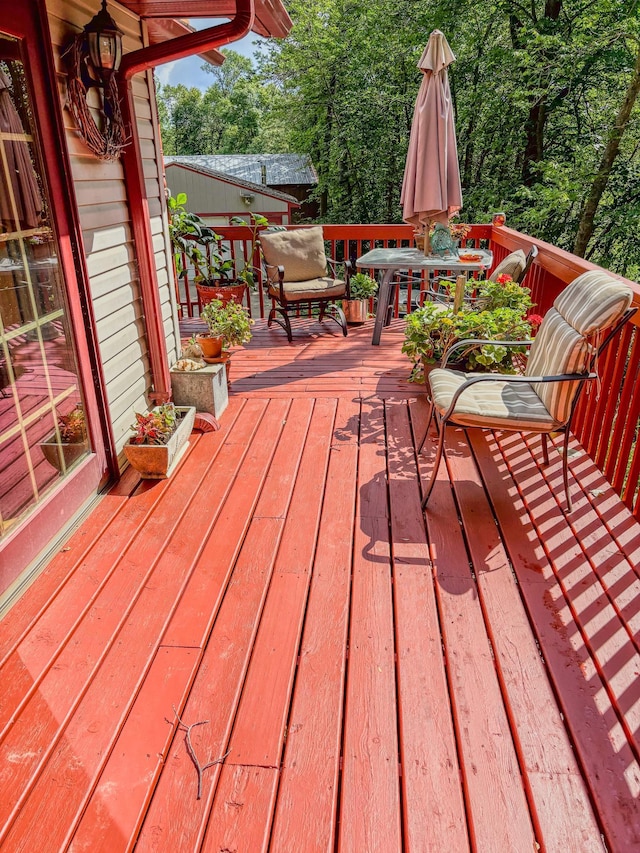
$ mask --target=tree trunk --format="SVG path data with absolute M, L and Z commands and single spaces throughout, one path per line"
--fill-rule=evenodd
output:
M 531 104 L 529 115 L 525 125 L 526 140 L 524 154 L 522 172 L 522 181 L 525 186 L 532 186 L 539 178 L 539 170 L 538 165 L 544 158 L 545 128 L 548 116 L 547 101 L 548 97 L 546 91 Z M 532 16 L 540 33 L 549 33 L 554 31 L 562 9 L 562 0 L 546 0 L 543 20 L 537 20 Z M 544 88 L 548 89 L 551 79 L 551 69 L 553 65 L 553 55 L 546 49 L 541 55 L 541 59 L 545 60 L 547 69 L 543 78 Z M 520 30 L 512 16 L 510 24 L 512 39 L 520 40 Z
M 573 249 L 573 253 L 580 257 L 584 257 L 589 241 L 592 236 L 594 228 L 594 220 L 600 200 L 606 188 L 614 162 L 619 152 L 620 143 L 629 121 L 630 115 L 640 90 L 640 50 L 636 59 L 633 73 L 617 116 L 611 131 L 596 174 L 583 206 Z

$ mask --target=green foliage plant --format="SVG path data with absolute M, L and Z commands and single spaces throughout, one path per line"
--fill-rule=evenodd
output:
M 196 270 L 195 280 L 203 283 L 219 279 L 228 280 L 233 269 L 233 262 L 224 256 L 225 252 L 220 247 L 221 237 L 208 227 L 198 215 L 186 209 L 187 197 L 186 193 L 180 193 L 175 197 L 169 197 L 167 201 L 169 214 L 169 231 L 178 277 L 187 276 L 188 270 L 183 264 L 182 260 L 185 255 Z M 206 247 L 204 252 L 201 247 Z
M 500 340 L 522 340 L 531 338 L 532 327 L 525 314 L 532 306 L 529 289 L 517 284 L 508 276 L 500 276 L 501 281 L 495 282 L 489 281 L 480 283 L 477 301 L 463 304 L 461 310 L 454 314 L 453 306 L 429 301 L 421 308 L 409 314 L 406 319 L 405 338 L 402 350 L 414 363 L 411 379 L 418 379 L 424 364 L 440 363 L 453 345 L 459 341 L 469 339 Z M 523 348 L 512 348 L 491 344 L 484 344 L 456 352 L 456 363 L 468 370 L 478 369 L 495 370 L 501 372 L 513 372 L 511 356 Z
M 168 403 L 157 407 L 147 414 L 135 413 L 136 422 L 130 428 L 134 434 L 130 438 L 130 443 L 137 445 L 164 445 L 169 441 L 177 426 L 177 414 L 174 404 Z
M 252 336 L 251 331 L 252 320 L 243 306 L 234 301 L 230 301 L 225 304 L 220 300 L 214 299 L 203 307 L 200 317 L 206 322 L 211 337 L 222 337 L 224 350 L 234 346 L 242 345 L 250 340 Z
M 349 299 L 354 300 L 369 299 L 377 294 L 378 286 L 376 281 L 370 276 L 364 273 L 356 273 L 350 278 L 349 285 Z
M 269 221 L 264 215 L 251 213 L 249 222 L 240 217 L 233 217 L 231 220 L 232 224 L 247 227 L 251 229 L 251 241 L 248 254 L 244 266 L 240 271 L 236 273 L 236 279 L 243 282 L 252 289 L 255 290 L 258 282 L 258 269 L 254 266 L 253 261 L 259 248 L 259 234 L 261 229 L 269 227 Z

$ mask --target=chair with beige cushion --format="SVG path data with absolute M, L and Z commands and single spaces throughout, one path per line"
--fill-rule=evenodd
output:
M 489 280 L 497 281 L 498 276 L 502 274 L 510 275 L 513 280 L 517 283 L 523 283 L 528 271 L 538 254 L 538 248 L 533 244 L 526 257 L 522 249 L 515 251 L 506 256 L 496 267 L 489 276 Z
M 519 282 L 524 270 L 526 263 L 526 257 L 523 250 L 518 249 L 505 257 L 495 268 L 491 273 L 489 277 L 490 281 L 497 281 L 498 276 L 504 274 L 509 275 L 514 281 Z
M 557 297 L 552 308 L 548 311 L 533 341 L 460 341 L 450 349 L 440 369 L 433 370 L 428 377 L 431 401 L 427 432 L 434 416 L 439 433 L 437 452 L 431 479 L 423 499 L 423 508 L 427 506 L 444 450 L 446 425 L 541 433 L 544 463 L 548 464 L 547 434 L 554 432 L 564 433 L 563 478 L 568 511 L 572 511 L 568 484 L 568 439 L 573 414 L 579 394 L 586 381 L 596 379 L 597 357 L 622 326 L 635 312 L 636 308 L 630 307 L 633 293 L 629 287 L 603 271 L 595 270 L 580 275 Z M 483 343 L 531 347 L 524 375 L 503 375 L 459 372 L 446 368 L 447 359 L 456 349 Z M 420 453 L 427 434 L 418 448 Z
M 292 340 L 290 313 L 298 314 L 301 306 L 318 307 L 320 322 L 325 316 L 335 320 L 342 329 L 343 335 L 347 336 L 347 325 L 341 306 L 333 303 L 349 296 L 350 261 L 344 261 L 345 275 L 344 279 L 336 277 L 335 261 L 326 258 L 322 226 L 312 226 L 293 230 L 263 231 L 259 238 L 267 272 L 266 283 L 268 294 L 272 300 L 272 307 L 268 319 L 268 327 L 275 321 L 287 332 L 288 341 Z

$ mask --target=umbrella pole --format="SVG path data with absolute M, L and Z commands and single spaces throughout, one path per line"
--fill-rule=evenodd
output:
M 425 257 L 431 256 L 430 226 L 430 223 L 427 223 L 425 227 L 424 253 Z

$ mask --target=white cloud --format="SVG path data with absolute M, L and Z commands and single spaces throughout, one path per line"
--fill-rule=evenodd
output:
M 171 75 L 178 61 L 172 61 L 156 67 L 155 72 L 156 77 L 162 85 L 169 85 Z

